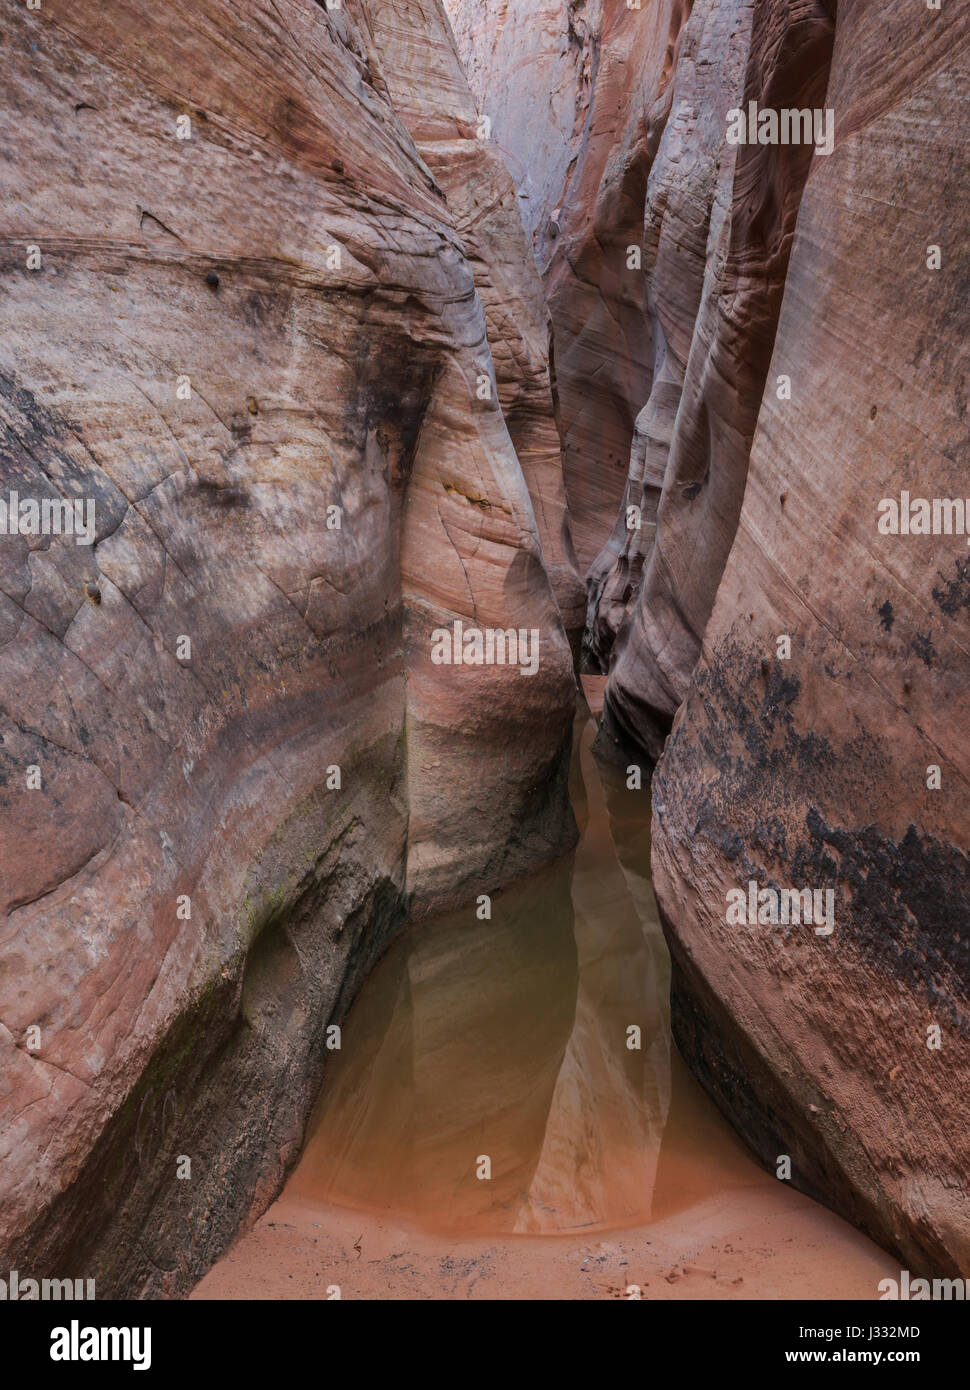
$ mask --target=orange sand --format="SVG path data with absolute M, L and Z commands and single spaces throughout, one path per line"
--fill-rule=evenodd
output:
M 649 788 L 630 791 L 618 770 L 597 765 L 591 750 L 595 723 L 580 715 L 571 790 L 583 836 L 573 857 L 496 897 L 490 922 L 477 922 L 470 911 L 443 918 L 398 941 L 379 964 L 345 1020 L 343 1049 L 332 1060 L 301 1159 L 279 1199 L 195 1289 L 194 1298 L 325 1298 L 335 1285 L 346 1299 L 513 1299 L 624 1298 L 632 1285 L 647 1299 L 874 1299 L 879 1279 L 898 1272 L 892 1260 L 847 1224 L 760 1168 L 693 1079 L 671 1044 L 667 1019 L 668 965 L 649 878 Z M 601 705 L 603 679 L 583 681 L 593 711 Z M 479 1153 L 491 1155 L 490 1181 L 476 1180 Z M 640 1027 L 643 1047 L 627 1050 L 626 1028 Z
M 879 1279 L 899 1273 L 897 1263 L 838 1217 L 759 1169 L 678 1061 L 674 1061 L 674 1098 L 655 1190 L 655 1219 L 643 1226 L 589 1235 L 450 1237 L 423 1231 L 394 1219 L 282 1195 L 250 1232 L 242 1236 L 192 1293 L 195 1299 L 325 1299 L 336 1284 L 343 1299 L 588 1299 L 628 1297 L 626 1290 L 636 1284 L 643 1299 L 876 1299 Z

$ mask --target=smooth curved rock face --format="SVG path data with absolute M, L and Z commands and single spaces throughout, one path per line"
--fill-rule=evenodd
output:
M 180 1291 L 272 1196 L 297 1149 L 323 1066 L 325 1033 L 405 914 L 501 881 L 556 854 L 575 837 L 564 789 L 574 694 L 571 654 L 556 598 L 575 627 L 565 510 L 554 470 L 543 314 L 508 180 L 475 141 L 474 114 L 440 11 L 430 4 L 400 14 L 357 3 L 336 12 L 300 0 L 101 4 L 49 0 L 38 13 L 11 6 L 3 41 L 6 89 L 17 132 L 3 165 L 2 497 L 95 500 L 96 544 L 64 535 L 0 536 L 3 938 L 0 947 L 0 1246 L 21 1271 L 97 1277 L 99 1294 Z M 453 622 L 537 632 L 538 669 L 432 665 L 430 635 Z
M 577 651 L 585 619 L 585 590 L 576 568 L 566 502 L 559 437 L 550 407 L 549 322 L 541 282 L 530 255 L 510 176 L 478 113 L 460 65 L 449 26 L 438 0 L 413 1 L 402 14 L 393 6 L 375 7 L 361 18 L 361 28 L 376 48 L 389 97 L 447 201 L 484 310 L 498 400 L 533 504 L 543 560 L 567 635 Z M 487 349 L 476 364 L 479 371 L 489 372 Z M 482 493 L 475 493 L 472 502 L 482 510 Z
M 813 161 L 799 214 L 775 348 L 751 457 L 740 524 L 705 637 L 703 655 L 654 780 L 654 875 L 674 960 L 674 1032 L 695 1070 L 767 1162 L 791 1154 L 794 1181 L 865 1228 L 915 1271 L 970 1274 L 970 1156 L 965 1104 L 970 1084 L 967 657 L 970 568 L 964 535 L 882 535 L 877 528 L 881 498 L 964 498 L 968 353 L 962 324 L 968 278 L 966 14 L 893 4 L 840 6 L 827 105 L 836 111 L 836 151 Z M 751 881 L 765 886 L 834 889 L 834 930 L 826 938 L 808 927 L 732 926 L 725 922 L 726 893 Z M 782 373 L 791 376 L 792 400 L 779 400 L 772 384 Z M 791 658 L 778 660 L 778 636 L 791 636 Z M 941 269 L 927 268 L 930 245 L 941 246 Z
M 599 51 L 604 0 L 484 0 L 480 3 L 444 0 L 468 81 L 491 125 L 491 136 L 513 179 L 524 225 L 541 260 L 547 260 L 554 244 L 563 199 L 581 149 Z
M 845 1213 L 913 1267 L 938 1272 L 970 1269 L 970 1153 L 963 1120 L 968 1077 L 967 959 L 966 634 L 970 571 L 963 535 L 880 535 L 877 508 L 881 498 L 962 498 L 967 358 L 959 306 L 967 284 L 966 18 L 956 7 L 805 0 L 747 6 L 699 1 L 633 13 L 605 3 L 595 31 L 592 88 L 575 168 L 556 220 L 564 263 L 537 244 L 553 306 L 560 398 L 585 376 L 591 415 L 604 407 L 598 384 L 616 391 L 615 437 L 602 430 L 578 502 L 574 407 L 565 434 L 569 498 L 584 537 L 602 548 L 590 572 L 589 659 L 609 670 L 605 719 L 619 740 L 657 758 L 675 721 L 655 778 L 654 873 L 674 962 L 674 1031 L 695 1072 L 772 1169 L 788 1153 L 794 1183 Z M 835 152 L 823 156 L 796 147 L 727 145 L 727 111 L 745 103 L 835 110 Z M 727 923 L 728 891 L 757 887 L 833 890 L 835 930 Z M 544 70 L 546 34 L 510 63 L 499 35 L 487 81 L 523 85 L 531 57 Z M 623 241 L 642 244 L 641 291 L 617 288 Z M 630 481 L 617 516 L 612 455 L 632 438 Z M 593 339 L 598 306 L 614 310 L 615 361 Z M 608 194 L 615 177 L 645 190 L 638 209 Z M 627 66 L 608 67 L 609 40 L 623 38 Z M 641 531 L 628 533 L 625 506 L 640 506 Z M 928 268 L 930 246 L 941 247 L 941 269 Z
M 750 448 L 777 324 L 794 222 L 811 155 L 811 146 L 729 146 L 727 111 L 747 101 L 812 109 L 823 105 L 834 27 L 829 0 L 793 0 L 789 5 L 668 2 L 637 10 L 615 0 L 587 8 L 564 0 L 510 10 L 503 0 L 472 6 L 450 0 L 458 41 L 481 106 L 494 113 L 494 134 L 527 199 L 555 209 L 534 231 L 555 329 L 555 361 L 567 488 L 579 561 L 590 572 L 586 650 L 590 665 L 611 672 L 610 715 L 636 740 L 652 722 L 651 754 L 658 756 L 673 714 L 684 697 L 737 525 Z M 563 116 L 569 94 L 575 115 L 570 131 Z M 626 508 L 638 508 L 638 524 L 631 530 Z M 569 160 L 542 157 L 550 144 Z M 554 97 L 544 109 L 537 94 L 549 89 Z
M 544 282 L 553 326 L 554 362 L 567 497 L 577 558 L 584 572 L 597 555 L 614 522 L 625 489 L 633 424 L 651 386 L 654 349 L 644 273 L 627 270 L 628 246 L 641 244 L 650 150 L 652 105 L 670 67 L 669 46 L 675 46 L 681 6 L 668 1 L 633 12 L 620 0 L 542 0 L 522 6 L 499 0 L 469 5 L 463 0 L 448 0 L 457 41 L 481 110 L 491 116 L 493 138 L 514 176 Z
M 618 726 L 658 757 L 672 717 L 685 695 L 735 532 L 782 296 L 794 223 L 812 154 L 812 145 L 730 145 L 726 139 L 729 111 L 755 101 L 760 108 L 823 109 L 834 25 L 820 0 L 796 0 L 790 5 L 727 6 L 698 0 L 681 37 L 666 120 L 650 179 L 644 237 L 656 353 L 652 392 L 637 419 L 626 502 L 608 543 L 590 571 L 590 651 L 610 676 L 609 707 Z
M 386 92 L 447 201 L 480 300 L 472 307 L 466 282 L 437 308 L 444 326 L 464 350 L 444 364 L 434 399 L 424 417 L 410 477 L 401 562 L 407 620 L 409 849 L 407 886 L 418 913 L 453 907 L 524 872 L 567 847 L 562 818 L 570 718 L 563 713 L 563 691 L 570 686 L 573 654 L 561 637 L 560 619 L 576 653 L 584 617 L 582 588 L 573 561 L 548 366 L 546 312 L 508 174 L 486 141 L 478 138 L 476 108 L 462 73 L 448 24 L 437 0 L 408 6 L 361 8 L 358 23 Z M 479 629 L 541 631 L 542 657 L 536 673 L 503 677 L 496 667 L 432 665 L 432 633 L 456 618 Z M 508 792 L 526 815 L 509 814 Z

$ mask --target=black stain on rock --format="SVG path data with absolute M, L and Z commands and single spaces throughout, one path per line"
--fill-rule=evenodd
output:
M 953 929 L 957 923 L 970 921 L 970 859 L 959 848 L 919 833 L 911 823 L 898 843 L 879 833 L 875 826 L 847 828 L 829 826 L 814 806 L 804 818 L 810 839 L 792 856 L 791 870 L 795 883 L 820 882 L 832 864 L 841 887 L 842 923 L 854 946 L 887 978 L 903 981 L 923 995 L 941 1021 L 945 1018 L 962 1037 L 970 1039 L 970 941 Z M 836 932 L 841 916 L 836 906 Z
M 226 484 L 211 479 L 199 478 L 195 490 L 200 497 L 213 505 L 224 508 L 248 508 L 251 504 L 251 496 L 247 489 L 233 484 Z
M 970 609 L 970 560 L 956 561 L 954 576 L 950 580 L 939 574 L 941 583 L 933 588 L 932 597 L 946 616 L 953 617 L 962 609 L 966 610 Z
M 912 649 L 928 667 L 932 667 L 933 659 L 936 654 L 930 634 L 917 633 L 911 643 Z

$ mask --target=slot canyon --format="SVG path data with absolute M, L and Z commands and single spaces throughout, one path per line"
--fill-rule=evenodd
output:
M 970 1280 L 970 679 L 970 502 L 967 475 L 970 10 L 946 0 L 12 0 L 4 12 L 0 404 L 0 1275 L 95 1281 L 98 1299 L 196 1301 L 256 1299 L 878 1299 L 882 1280 Z

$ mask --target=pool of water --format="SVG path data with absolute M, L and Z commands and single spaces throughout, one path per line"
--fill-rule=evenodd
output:
M 552 1233 L 639 1223 L 651 1217 L 671 1093 L 671 1050 L 667 1011 L 669 967 L 650 882 L 650 789 L 629 790 L 624 772 L 594 757 L 595 720 L 585 712 L 577 721 L 570 787 L 582 836 L 573 855 L 492 899 L 490 920 L 479 920 L 474 907 L 417 925 L 395 943 L 372 973 L 346 1019 L 290 1190 L 291 1196 L 397 1215 L 434 1230 Z
M 474 908 L 418 925 L 394 944 L 368 978 L 344 1023 L 341 1052 L 333 1053 L 300 1159 L 277 1201 L 209 1272 L 193 1298 L 321 1298 L 336 1283 L 347 1298 L 613 1298 L 634 1281 L 648 1298 L 872 1298 L 896 1264 L 862 1235 L 758 1165 L 685 1067 L 669 1037 L 669 964 L 650 883 L 649 790 L 628 790 L 623 773 L 594 757 L 595 721 L 584 712 L 577 726 L 570 788 L 582 836 L 572 856 L 493 898 L 491 921 L 478 921 Z

